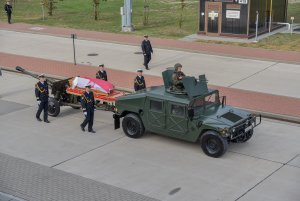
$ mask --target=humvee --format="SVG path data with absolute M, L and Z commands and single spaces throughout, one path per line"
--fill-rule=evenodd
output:
M 171 77 L 174 72 L 174 68 L 169 68 L 162 73 L 164 82 L 164 86 L 155 86 L 127 95 L 121 97 L 116 100 L 114 118 L 115 129 L 120 128 L 120 118 L 123 118 L 122 123 L 123 132 L 129 137 L 134 138 L 139 138 L 144 134 L 145 130 L 155 133 L 192 142 L 200 142 L 201 147 L 205 154 L 212 157 L 220 157 L 225 153 L 230 142 L 246 142 L 252 137 L 254 128 L 261 123 L 261 115 L 257 116 L 242 110 L 226 105 L 226 96 L 220 97 L 218 90 L 212 89 L 208 89 L 207 82 L 205 75 L 200 75 L 198 80 L 194 77 L 185 77 L 183 80 L 184 91 L 173 90 Z

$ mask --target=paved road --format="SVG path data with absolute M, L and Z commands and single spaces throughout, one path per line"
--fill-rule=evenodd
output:
M 279 63 L 275 62 L 235 58 L 211 55 L 155 48 L 152 62 L 150 66 L 151 70 L 145 73 L 160 76 L 162 71 L 167 67 L 173 66 L 176 62 L 183 63 L 186 74 L 197 76 L 203 73 L 207 75 L 210 84 L 229 87 L 287 96 L 300 98 L 300 91 L 298 90 L 300 82 L 300 65 Z M 48 59 L 60 61 L 73 62 L 72 40 L 67 38 L 35 34 L 10 31 L 0 30 L 0 52 Z M 102 62 L 112 69 L 119 69 L 133 72 L 142 66 L 143 60 L 142 55 L 134 53 L 140 52 L 140 47 L 110 43 L 81 40 L 76 40 L 76 45 L 77 63 L 96 66 Z M 99 54 L 96 56 L 86 56 L 91 53 Z
M 34 80 L 27 76 L 4 72 L 4 76 L 0 78 L 0 153 L 25 160 L 23 163 L 39 168 L 49 168 L 38 173 L 33 178 L 50 181 L 48 189 L 37 188 L 27 192 L 32 194 L 26 196 L 46 195 L 51 197 L 51 194 L 66 196 L 66 193 L 54 187 L 57 181 L 56 176 L 52 176 L 52 172 L 58 170 L 64 175 L 68 172 L 71 180 L 80 176 L 96 183 L 120 188 L 126 191 L 164 201 L 201 200 L 229 200 L 247 200 L 298 201 L 300 196 L 299 190 L 300 186 L 300 126 L 298 125 L 266 120 L 256 129 L 254 138 L 243 144 L 231 144 L 228 151 L 222 158 L 216 159 L 207 157 L 201 150 L 198 144 L 184 142 L 148 133 L 142 138 L 134 140 L 126 137 L 121 130 L 113 130 L 112 113 L 97 110 L 95 125 L 96 135 L 90 135 L 81 132 L 78 125 L 82 122 L 82 115 L 80 111 L 69 108 L 63 108 L 61 115 L 56 118 L 50 118 L 51 124 L 38 123 L 34 118 L 36 107 L 34 103 L 33 90 Z M 9 193 L 15 189 L 0 188 L 0 192 Z M 18 174 L 25 175 L 20 180 L 29 175 L 20 168 Z M 6 160 L 16 161 L 20 159 L 10 158 Z M 50 177 L 42 175 L 43 171 Z M 26 188 L 31 189 L 30 183 Z M 23 194 L 17 194 L 18 198 Z M 16 181 L 15 185 L 20 184 Z

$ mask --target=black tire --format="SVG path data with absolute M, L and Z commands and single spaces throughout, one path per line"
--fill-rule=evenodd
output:
M 48 102 L 48 115 L 54 117 L 58 116 L 60 112 L 60 105 L 58 101 L 54 98 L 53 97 L 49 97 Z
M 131 113 L 125 116 L 122 122 L 122 127 L 125 134 L 129 137 L 133 138 L 137 138 L 142 137 L 145 131 L 144 126 L 142 121 L 139 117 L 138 115 Z
M 227 151 L 228 145 L 228 141 L 217 133 L 218 132 L 212 131 L 205 131 L 207 132 L 203 133 L 200 139 L 201 148 L 205 154 L 211 157 L 217 158 L 221 156 Z
M 231 142 L 236 143 L 243 143 L 249 140 L 253 135 L 253 129 L 250 130 L 244 135 L 237 138 L 233 140 L 231 140 Z

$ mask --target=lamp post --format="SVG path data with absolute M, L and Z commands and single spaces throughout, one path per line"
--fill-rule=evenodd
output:
M 272 10 L 273 0 L 271 0 L 270 5 L 270 10 L 269 23 L 269 34 L 271 32 L 272 18 Z
M 77 35 L 75 34 L 71 34 L 71 38 L 73 39 L 73 49 L 74 61 L 74 65 L 76 65 L 76 60 L 75 47 L 75 39 L 77 39 Z
M 291 36 L 293 33 L 293 25 L 294 17 L 292 15 L 291 20 Z
M 256 11 L 256 24 L 255 22 L 256 26 L 256 32 L 255 41 L 253 42 L 258 42 L 257 38 L 258 40 L 258 25 L 259 17 L 259 13 L 260 12 Z

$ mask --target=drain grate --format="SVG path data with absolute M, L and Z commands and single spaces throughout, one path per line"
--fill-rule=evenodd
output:
M 98 56 L 98 54 L 96 53 L 91 53 L 87 54 L 87 56 Z

